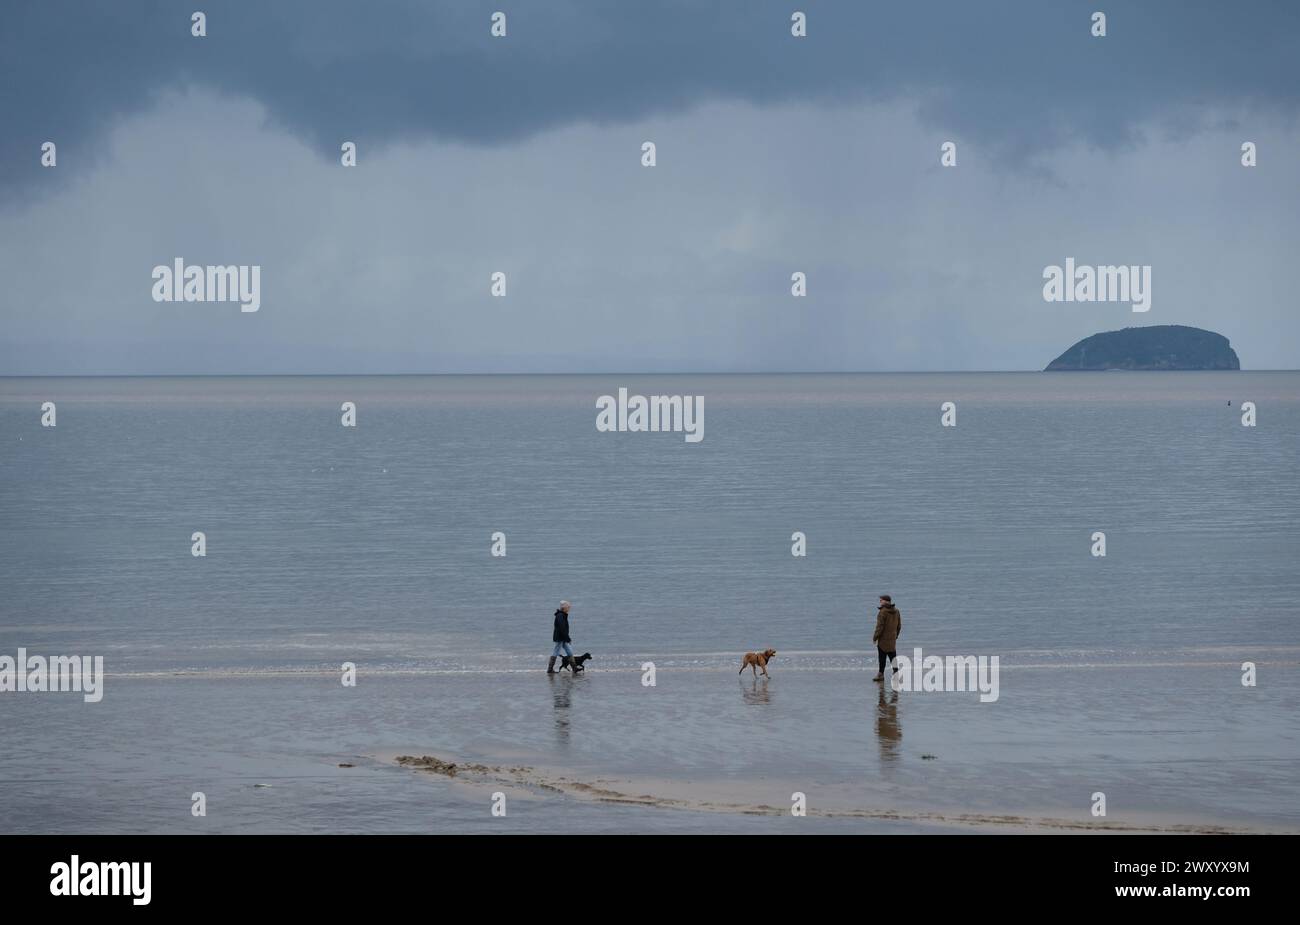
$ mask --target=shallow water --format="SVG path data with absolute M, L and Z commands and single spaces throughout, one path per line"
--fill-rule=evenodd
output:
M 843 376 L 406 377 L 363 379 L 0 379 L 0 653 L 103 654 L 108 674 L 103 703 L 85 704 L 74 694 L 0 693 L 0 831 L 473 831 L 490 827 L 527 831 L 924 831 L 954 828 L 944 814 L 979 812 L 1087 820 L 1090 793 L 1107 792 L 1110 818 L 1297 829 L 1300 626 L 1300 373 L 922 374 Z M 484 787 L 391 766 L 379 758 L 400 752 L 522 762 L 582 780 L 600 777 L 677 795 L 730 782 L 739 804 L 787 806 L 794 789 L 809 795 L 810 818 L 600 803 L 565 794 L 514 792 L 506 820 L 490 817 Z M 887 590 L 897 598 L 905 620 L 900 650 L 1000 656 L 1000 700 L 984 705 L 971 694 L 904 693 L 883 708 L 867 671 L 873 596 Z M 679 434 L 597 434 L 594 399 L 621 386 L 644 393 L 705 395 L 705 440 L 688 445 Z M 545 678 L 552 609 L 561 597 L 572 599 L 575 648 L 596 654 L 586 678 Z M 737 678 L 740 652 L 770 646 L 780 651 L 767 684 Z M 832 807 L 899 808 L 901 821 L 817 816 Z M 642 688 L 638 666 L 650 659 L 661 669 L 656 688 Z M 359 427 L 339 427 L 339 403 L 357 402 Z M 1259 427 L 1240 427 L 1240 401 L 1258 403 Z M 939 427 L 939 403 L 958 403 L 958 427 Z M 58 403 L 58 427 L 39 427 L 41 401 Z M 192 791 L 208 793 L 208 818 L 189 817 Z M 1240 686 L 1243 661 L 1259 663 L 1259 687 Z M 793 530 L 808 534 L 808 557 L 789 555 Z M 356 689 L 338 683 L 341 662 L 358 664 Z M 207 533 L 208 556 L 190 556 L 192 531 Z M 1108 556 L 1089 555 L 1093 531 L 1106 531 Z M 488 555 L 495 530 L 507 533 L 508 556 Z

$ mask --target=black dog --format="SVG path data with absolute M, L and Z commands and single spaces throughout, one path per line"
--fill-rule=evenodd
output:
M 584 663 L 592 658 L 591 653 L 585 653 L 571 658 L 563 655 L 560 667 L 561 672 L 566 666 L 574 674 L 585 670 Z

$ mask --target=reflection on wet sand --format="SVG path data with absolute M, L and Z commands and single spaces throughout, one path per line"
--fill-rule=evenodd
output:
M 880 687 L 876 718 L 876 731 L 881 751 L 881 762 L 893 762 L 898 759 L 902 733 L 901 724 L 898 714 L 899 693 L 891 690 L 887 695 L 884 684 Z
M 766 704 L 771 703 L 767 678 L 754 678 L 747 681 L 743 679 L 739 681 L 744 702 L 748 704 Z
M 572 692 L 583 680 L 579 677 L 568 677 L 558 674 L 549 676 L 547 681 L 551 682 L 554 711 L 554 721 L 557 741 L 562 745 L 568 746 L 570 733 L 570 716 L 569 711 L 572 705 Z

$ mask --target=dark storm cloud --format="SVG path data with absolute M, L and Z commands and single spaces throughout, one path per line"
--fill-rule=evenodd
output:
M 7 198 L 36 191 L 73 171 L 41 171 L 36 160 L 43 140 L 59 142 L 61 167 L 95 158 L 95 144 L 117 117 L 149 107 L 161 92 L 193 84 L 257 99 L 273 120 L 333 154 L 342 137 L 374 144 L 429 137 L 486 145 L 505 143 L 574 121 L 623 122 L 719 99 L 737 99 L 759 104 L 792 100 L 915 97 L 924 118 L 952 137 L 977 141 L 1017 164 L 1073 135 L 1104 148 L 1132 143 L 1137 126 L 1158 118 L 1189 125 L 1186 107 L 1202 105 L 1260 106 L 1293 119 L 1300 90 L 1300 3 L 1115 2 L 881 3 L 820 0 L 645 0 L 455 0 L 451 2 L 346 2 L 198 0 L 191 6 L 160 0 L 87 3 L 67 0 L 10 0 L 0 14 L 0 180 Z M 793 8 L 809 13 L 809 38 L 796 41 L 788 33 Z M 189 15 L 196 6 L 208 14 L 208 38 L 190 37 Z M 1089 14 L 1100 6 L 1109 17 L 1107 38 L 1089 36 Z M 509 37 L 489 37 L 489 15 L 498 8 L 509 16 Z

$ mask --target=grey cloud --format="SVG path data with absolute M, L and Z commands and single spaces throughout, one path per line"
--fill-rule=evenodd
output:
M 151 107 L 160 93 L 193 85 L 259 100 L 275 123 L 289 128 L 324 154 L 346 137 L 373 145 L 424 138 L 497 146 L 572 122 L 627 123 L 721 99 L 763 104 L 792 101 L 919 100 L 927 123 L 995 150 L 1004 164 L 1022 164 L 1072 137 L 1107 149 L 1137 143 L 1139 127 L 1158 119 L 1185 120 L 1186 107 L 1257 107 L 1294 120 L 1300 95 L 1300 4 L 1185 2 L 1108 3 L 1109 36 L 1095 40 L 1087 32 L 1094 1 L 893 3 L 769 0 L 614 2 L 599 0 L 343 2 L 205 0 L 209 37 L 189 36 L 189 8 L 162 0 L 91 4 L 66 0 L 18 0 L 0 8 L 0 194 L 11 201 L 40 194 L 75 171 L 42 171 L 36 163 L 40 142 L 55 139 L 65 168 L 100 157 L 97 144 L 117 118 Z M 790 11 L 798 6 L 809 14 L 809 38 L 795 42 L 788 33 Z M 508 12 L 511 35 L 500 41 L 488 36 L 489 14 L 497 8 Z

